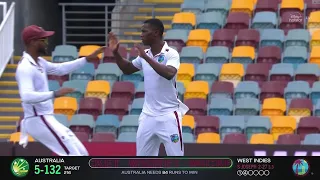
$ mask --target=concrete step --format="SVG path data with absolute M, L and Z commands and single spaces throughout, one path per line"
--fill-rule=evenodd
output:
M 0 98 L 4 98 L 8 99 L 11 98 L 18 98 L 18 99 L 20 98 L 19 91 L 17 90 L 0 90 Z
M 15 81 L 15 73 L 3 73 L 1 77 L 1 80 L 8 81 Z
M 8 107 L 2 107 L 0 108 L 0 112 L 14 112 L 12 113 L 19 112 L 23 112 L 23 111 L 22 107 L 10 107 L 6 106 Z
M 0 125 L 0 134 L 9 134 L 15 132 L 17 129 L 16 125 Z
M 20 112 L 16 111 L 18 112 L 14 112 L 8 111 L 10 112 L 4 111 L 0 111 L 0 116 L 16 116 L 23 117 L 23 112 L 22 111 Z M 2 108 L 3 107 L 0 108 L 1 110 Z
M 153 12 L 157 14 L 159 13 L 163 13 L 165 12 L 174 14 L 175 13 L 179 13 L 180 11 L 180 7 L 178 8 L 172 8 L 165 7 L 161 8 L 140 8 L 139 7 L 138 12 L 145 13 L 151 13 Z
M 18 90 L 18 86 L 0 86 L 0 90 Z
M 0 122 L 16 122 L 20 120 L 20 116 L 0 116 Z
M 21 60 L 22 56 L 14 56 L 14 63 L 16 64 Z M 52 59 L 52 57 L 50 56 L 40 56 L 43 58 L 49 61 L 53 60 Z
M 5 69 L 4 72 L 5 73 L 15 73 L 16 71 L 17 64 L 8 64 Z
M 0 103 L 0 108 L 3 107 L 22 107 L 21 103 Z
M 1 81 L 1 78 L 0 81 L 0 86 L 12 86 L 17 87 L 17 85 L 18 85 L 16 81 Z
M 21 100 L 18 98 L 0 98 L 0 103 L 4 103 L 13 104 L 21 103 Z
M 7 141 L 10 137 L 11 133 L 8 133 L 4 134 L 0 134 L 0 138 L 1 140 L 0 141 L 4 141 L 3 140 Z
M 139 31 L 140 33 L 141 29 L 141 24 L 132 24 L 128 26 L 131 28 L 136 28 L 138 32 Z M 168 25 L 164 25 L 165 30 L 171 29 L 171 24 L 166 24 Z

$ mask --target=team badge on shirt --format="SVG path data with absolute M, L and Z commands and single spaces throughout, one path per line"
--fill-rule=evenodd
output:
M 164 61 L 165 57 L 164 58 L 164 54 L 160 54 L 158 58 L 158 62 L 160 63 Z
M 170 137 L 172 142 L 177 143 L 179 140 L 179 135 L 177 134 L 172 134 Z

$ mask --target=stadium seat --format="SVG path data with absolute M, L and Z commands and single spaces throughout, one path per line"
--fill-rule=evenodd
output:
M 286 100 L 298 98 L 308 98 L 308 96 L 310 92 L 310 88 L 308 82 L 304 81 L 293 81 L 288 83 L 286 88 L 284 90 L 284 96 Z
M 259 31 L 258 31 L 254 29 L 241 29 L 243 30 L 239 30 L 237 37 L 236 46 L 251 46 L 255 48 L 259 48 L 258 47 L 260 40 L 260 35 Z
M 286 86 L 287 85 L 283 82 L 279 81 L 267 81 L 263 83 L 262 82 L 260 97 L 260 101 L 262 102 L 267 98 L 282 98 L 284 94 L 284 90 Z
M 184 115 L 182 121 L 182 132 L 185 133 L 193 133 L 193 131 L 195 127 L 195 121 L 194 116 L 190 115 Z
M 235 115 L 244 116 L 251 116 L 258 115 L 260 111 L 260 104 L 259 100 L 255 98 L 251 98 L 247 97 L 248 98 L 241 98 L 236 100 L 234 113 Z
M 219 64 L 228 63 L 230 58 L 230 55 L 228 47 L 222 46 L 213 46 L 208 48 L 206 53 L 205 56 L 205 63 L 212 63 Z
M 234 94 L 235 99 L 246 98 L 258 98 L 260 94 L 260 90 L 259 85 L 257 82 L 251 81 L 243 81 L 242 83 L 241 81 L 235 89 Z
M 211 46 L 223 46 L 228 47 L 231 52 L 232 47 L 233 48 L 236 35 L 237 35 L 237 30 L 231 29 L 219 29 L 214 32 L 211 43 Z M 223 55 L 222 57 L 224 57 Z
M 199 64 L 202 63 L 203 57 L 204 55 L 201 47 L 194 46 L 190 46 L 188 47 L 183 47 L 180 54 L 180 62 L 183 63 Z
M 60 89 L 60 85 L 58 81 L 54 80 L 50 80 L 48 81 L 49 91 L 55 91 L 59 89 Z
M 240 12 L 247 13 L 251 18 L 255 5 L 255 4 L 253 0 L 232 0 L 230 11 L 231 13 L 234 12 Z
M 320 83 L 319 81 L 315 81 L 317 82 L 314 82 L 312 88 L 311 87 L 310 97 L 314 105 L 316 105 L 318 100 L 320 99 Z
M 284 134 L 294 134 L 297 124 L 296 126 L 296 121 L 293 117 L 287 116 L 273 116 L 270 118 L 272 126 L 270 130 L 270 134 L 272 134 L 274 138 L 274 140 L 277 140 L 279 135 Z
M 69 80 L 69 75 L 60 76 L 48 75 L 48 80 L 54 80 L 58 82 L 61 87 L 63 83 L 64 82 Z
M 102 63 L 104 64 L 99 64 L 99 65 L 95 72 L 95 80 L 103 80 L 111 82 L 114 82 L 119 80 L 121 75 L 122 75 L 122 71 L 120 69 L 117 65 L 118 64 L 112 63 Z
M 233 104 L 232 99 L 224 97 L 213 97 L 212 99 L 211 97 L 210 103 L 208 107 L 208 115 L 213 116 L 220 116 L 225 115 L 225 116 L 234 114 L 233 113 Z
M 179 13 L 175 13 L 173 17 L 172 24 L 172 29 L 179 29 L 192 30 L 196 24 L 196 15 L 194 13 L 190 12 L 181 12 Z
M 211 41 L 211 34 L 210 30 L 206 29 L 194 29 L 196 30 L 191 30 L 188 37 L 188 40 L 186 44 L 188 46 L 197 46 L 202 48 L 203 52 L 206 52 L 210 41 Z
M 294 68 L 292 64 L 286 63 L 281 63 L 279 64 L 274 64 L 271 69 L 269 74 L 271 82 L 272 81 L 281 81 L 288 82 L 292 80 L 294 76 Z
M 227 134 L 224 139 L 223 142 L 223 144 L 247 144 L 247 138 L 244 134 L 238 133 L 233 133 L 231 134 Z
M 77 47 L 72 45 L 57 45 L 52 53 L 52 61 L 55 62 L 60 63 L 74 60 L 75 59 L 79 56 L 78 55 Z
M 144 98 L 136 98 L 138 99 L 134 99 L 132 104 L 131 107 L 130 114 L 133 115 L 140 115 L 142 111 L 144 103 Z
M 88 82 L 87 80 L 73 80 L 69 81 L 65 81 L 62 86 L 62 87 L 73 88 L 75 89 L 75 91 L 71 93 L 67 94 L 67 96 L 76 98 L 78 100 L 81 98 L 83 98 Z
M 192 0 L 184 0 L 182 4 L 181 5 L 181 12 L 190 12 L 194 13 L 198 14 L 196 13 L 202 13 L 200 12 L 204 11 L 205 5 L 205 0 L 200 0 L 196 2 Z
M 284 31 L 280 29 L 264 29 L 261 34 L 260 43 L 260 47 L 271 46 L 276 46 L 282 48 L 285 36 Z
M 250 140 L 250 144 L 274 144 L 274 140 L 272 135 L 271 134 L 257 133 L 259 134 L 254 134 L 252 135 Z
M 82 99 L 81 98 L 78 113 L 83 114 L 89 114 L 93 116 L 95 120 L 99 115 L 103 114 L 102 113 L 103 105 L 103 103 L 100 98 L 94 97 L 87 97 Z
M 94 76 L 95 72 L 95 69 L 94 64 L 90 63 L 86 63 L 84 66 L 76 70 L 71 73 L 70 78 L 72 80 L 92 80 Z
M 216 133 L 200 133 L 197 138 L 197 143 L 215 143 L 220 144 L 220 135 Z
M 145 93 L 144 86 L 144 82 L 140 82 L 137 87 L 135 91 L 135 98 L 144 98 Z
M 60 114 L 54 114 L 54 116 L 58 122 L 62 124 L 67 127 L 69 127 L 69 123 L 68 118 L 66 115 Z
M 196 124 L 195 129 L 195 134 L 196 136 L 201 133 L 205 133 L 209 132 L 218 133 L 219 131 L 219 118 L 215 116 L 209 116 L 205 115 L 205 116 L 194 116 Z
M 245 133 L 247 137 L 247 139 L 251 139 L 252 135 L 254 134 L 258 134 L 260 133 L 265 134 L 269 133 L 269 131 L 271 127 L 271 122 L 269 118 L 268 117 L 258 116 L 250 116 L 247 121 L 245 129 Z
M 317 101 L 317 102 L 314 109 L 314 116 L 320 116 L 320 101 Z
M 308 20 L 307 27 L 311 35 L 314 34 L 312 33 L 320 29 L 319 27 L 320 25 L 320 11 L 313 11 L 315 12 L 311 12 L 308 18 Z
M 299 13 L 295 14 L 291 12 L 283 12 L 281 16 L 281 21 L 279 25 L 279 28 L 283 30 L 285 34 L 287 34 L 289 30 L 296 29 L 303 29 L 304 27 L 304 23 L 305 19 L 302 14 Z
M 76 114 L 74 115 L 73 115 L 70 121 L 70 129 L 74 132 L 84 132 L 89 135 L 88 136 L 87 139 L 91 133 L 92 134 L 94 126 L 95 126 L 95 122 L 93 116 L 88 114 Z
M 133 100 L 135 92 L 135 87 L 133 83 L 128 81 L 119 81 L 114 83 L 111 94 L 111 98 L 126 98 L 130 103 Z
M 311 49 L 316 46 L 320 46 L 320 29 L 318 30 L 316 30 L 312 35 L 310 43 L 310 47 Z
M 206 99 L 198 98 L 194 98 L 192 99 L 188 99 L 183 102 L 189 107 L 189 110 L 187 114 L 196 116 L 197 115 L 206 115 L 207 113 L 207 103 Z
M 114 134 L 110 133 L 94 133 L 92 137 L 91 142 L 115 142 L 116 137 L 115 136 Z
M 139 123 L 139 115 L 125 115 L 120 123 L 119 132 L 120 134 L 126 132 L 137 132 Z
M 221 12 L 207 12 L 205 13 L 204 13 L 197 15 L 197 23 L 196 28 L 199 29 L 209 29 L 211 32 L 217 29 L 219 29 L 223 27 L 224 25 L 224 15 L 221 14 Z
M 164 34 L 164 39 L 167 43 L 169 46 L 173 46 L 176 47 L 178 52 L 181 52 L 182 48 L 185 46 L 188 39 L 189 34 L 189 30 L 179 29 L 169 29 L 171 30 L 167 30 L 165 36 Z
M 120 121 L 118 116 L 109 114 L 104 114 L 106 115 L 99 115 L 97 118 L 95 128 L 95 133 L 112 133 L 116 135 L 117 133 L 117 129 L 118 129 L 120 125 Z
M 196 73 L 194 77 L 194 80 L 198 80 L 207 81 L 209 84 L 210 85 L 218 79 L 220 71 L 220 67 L 217 64 L 213 63 L 206 63 L 204 64 L 200 64 L 197 66 Z
M 254 47 L 248 46 L 235 46 L 232 52 L 231 63 L 239 63 L 244 65 L 249 64 L 254 62 L 255 58 L 255 51 Z
M 296 46 L 290 46 L 285 49 L 283 54 L 283 58 L 282 62 L 284 63 L 288 63 L 293 65 L 294 69 L 297 69 L 298 65 L 301 64 L 306 63 L 308 58 L 308 51 L 306 47 Z
M 194 81 L 190 82 L 186 89 L 186 91 L 184 95 L 184 100 L 194 98 L 198 98 L 207 99 L 207 95 L 209 94 L 209 86 L 207 82 L 205 81 Z
M 239 133 L 243 133 L 245 126 L 245 120 L 243 116 L 221 116 L 220 119 L 220 126 L 219 130 L 221 139 L 222 141 L 227 134 Z
M 285 38 L 284 47 L 286 48 L 290 46 L 300 46 L 304 47 L 309 48 L 310 34 L 308 33 L 310 32 L 305 29 L 291 29 L 293 30 L 289 30 L 287 36 Z
M 303 16 L 303 13 L 302 15 L 304 8 L 304 0 L 282 0 L 280 4 L 280 16 L 284 15 L 283 14 L 283 13 L 288 12 L 294 13 L 298 15 Z
M 311 116 L 313 111 L 313 105 L 311 100 L 307 98 L 295 98 L 297 99 L 292 99 L 289 105 L 288 111 L 288 115 L 293 117 L 295 118 L 297 122 L 299 122 L 301 117 Z
M 304 145 L 320 145 L 320 134 L 309 134 L 305 136 L 305 140 L 303 142 Z
M 189 83 L 191 82 L 195 74 L 195 68 L 193 64 L 189 63 L 182 63 L 181 62 L 180 67 L 177 73 L 177 81 L 183 83 L 185 88 L 187 88 Z
M 79 57 L 84 57 L 88 56 L 92 53 L 99 49 L 102 46 L 94 45 L 84 45 L 80 47 L 79 52 Z M 102 58 L 102 54 L 99 54 L 96 60 L 95 62 L 94 60 L 94 67 L 97 68 L 99 63 L 100 63 L 100 61 Z
M 120 142 L 136 142 L 136 138 L 137 134 L 136 132 L 123 132 L 125 133 L 120 133 L 117 140 L 115 141 Z
M 225 17 L 226 17 L 230 8 L 231 4 L 229 1 L 212 0 L 208 1 L 207 2 L 205 5 L 205 12 L 219 12 Z
M 178 98 L 182 101 L 183 101 L 185 90 L 184 84 L 180 82 L 176 82 L 176 87 L 178 91 Z
M 87 132 L 83 132 L 79 131 L 81 132 L 74 132 L 74 134 L 80 141 L 81 142 L 88 142 L 89 140 L 89 134 L 85 133 Z
M 21 134 L 20 132 L 15 132 L 11 134 L 10 137 L 9 142 L 15 143 L 19 143 Z M 33 142 L 36 140 L 34 138 L 29 135 L 28 136 L 28 142 Z
M 279 135 L 277 142 L 277 144 L 284 145 L 300 145 L 300 139 L 299 135 L 295 134 L 281 134 L 283 135 Z
M 211 87 L 210 99 L 211 98 L 216 97 L 222 97 L 231 98 L 233 97 L 234 89 L 233 84 L 230 82 L 218 81 L 214 83 L 213 83 Z
M 304 1 L 306 5 L 306 16 L 309 17 L 310 13 L 314 11 L 319 11 L 320 9 L 320 4 L 318 3 L 313 3 L 316 1 L 312 0 L 304 0 Z
M 135 59 L 139 56 L 139 53 L 137 49 L 135 48 L 131 48 L 129 52 L 129 59 L 127 60 L 131 61 Z M 167 30 L 166 34 L 168 32 Z
M 263 47 L 260 47 L 258 51 L 257 63 L 263 63 L 274 64 L 279 63 L 281 62 L 281 58 L 282 52 L 280 47 L 276 46 L 267 46 Z
M 73 114 L 74 115 L 78 109 L 78 106 L 76 98 L 68 97 L 58 97 L 60 98 L 55 98 L 54 103 L 54 113 L 57 114 L 62 114 L 67 115 L 68 119 L 70 120 Z
M 113 54 L 112 50 L 108 47 L 106 47 L 106 48 L 103 55 L 103 63 L 115 63 L 116 61 Z M 120 45 L 118 51 L 122 57 L 126 59 L 127 57 L 127 52 L 128 54 L 126 47 L 124 47 Z
M 183 142 L 186 143 L 194 143 L 195 141 L 195 139 L 192 133 L 182 133 L 183 138 Z
M 108 81 L 100 80 L 96 80 L 92 81 L 89 81 L 87 85 L 87 88 L 85 93 L 85 97 L 93 97 L 100 98 L 102 101 L 102 103 L 105 103 L 106 99 L 107 101 L 108 96 L 110 93 L 110 85 Z
M 263 100 L 261 115 L 264 116 L 281 116 L 285 114 L 286 110 L 286 103 L 285 99 L 281 98 L 267 98 Z
M 225 26 L 224 28 L 229 29 L 233 29 L 237 31 L 237 32 L 241 29 L 248 29 L 250 24 L 250 17 L 247 13 L 241 12 L 232 12 L 228 15 Z
M 144 76 L 142 72 L 143 71 L 139 71 L 132 74 L 128 75 L 125 74 L 122 74 L 121 79 L 121 81 L 128 81 L 134 83 L 135 87 L 138 86 L 139 83 L 144 80 Z
M 262 11 L 271 12 L 275 12 L 275 14 L 278 10 L 278 8 L 279 0 L 257 0 L 256 6 L 255 9 L 255 14 L 259 12 L 264 12 Z
M 129 101 L 125 98 L 111 98 L 106 101 L 105 106 L 104 114 L 113 114 L 118 115 L 120 120 L 122 119 L 122 116 L 127 115 L 129 111 L 128 108 Z
M 320 46 L 316 46 L 312 48 L 311 51 L 309 61 L 309 63 L 317 64 L 320 68 Z
M 240 81 L 241 81 L 243 76 L 244 76 L 245 72 L 243 65 L 238 63 L 229 63 L 227 64 L 223 64 L 221 68 L 219 80 L 221 81 L 225 81 L 230 82 L 234 84 L 234 86 L 235 88 Z
M 298 122 L 297 133 L 300 136 L 301 140 L 304 140 L 306 135 L 308 134 L 319 133 L 320 133 L 320 118 L 318 117 L 314 117 L 310 116 L 312 117 L 303 117 L 301 118 L 299 124 Z
M 259 63 L 255 64 L 249 64 L 247 67 L 246 72 L 244 78 L 245 81 L 253 81 L 262 84 L 262 82 L 267 81 L 269 77 L 269 70 L 271 69 L 272 65 L 273 64 L 262 63 Z

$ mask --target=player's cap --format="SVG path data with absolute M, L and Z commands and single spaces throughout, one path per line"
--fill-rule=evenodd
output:
M 46 31 L 41 27 L 35 25 L 32 25 L 25 27 L 22 32 L 22 38 L 25 44 L 29 43 L 32 40 L 44 38 L 52 36 L 56 32 L 52 31 Z

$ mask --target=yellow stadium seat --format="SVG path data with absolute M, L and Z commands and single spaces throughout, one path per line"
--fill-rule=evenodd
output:
M 181 62 L 180 67 L 177 73 L 178 74 L 177 77 L 177 81 L 181 82 L 183 83 L 185 88 L 187 88 L 188 84 L 191 82 L 193 77 L 194 77 L 195 73 L 195 68 L 193 64 L 189 63 L 182 63 Z
M 85 94 L 85 97 L 96 97 L 101 99 L 104 104 L 107 99 L 107 98 L 110 93 L 110 85 L 108 81 L 100 80 L 96 80 L 92 81 L 89 81 L 87 87 Z
M 232 58 L 250 58 L 252 60 L 256 59 L 255 58 L 255 48 L 250 46 L 236 46 L 238 47 L 234 47 L 232 54 Z
M 286 111 L 286 103 L 285 99 L 281 98 L 268 98 L 264 100 L 262 106 L 262 110 L 261 115 L 264 116 L 283 116 Z
M 281 5 L 281 7 L 279 8 L 284 9 L 299 9 L 301 11 L 305 10 L 304 9 L 304 0 L 282 0 Z
M 245 71 L 243 65 L 239 63 L 227 63 L 222 65 L 219 80 L 221 81 L 225 81 L 230 82 L 234 84 L 234 87 L 236 87 L 238 83 L 242 80 L 242 78 L 244 75 Z
M 81 46 L 79 52 L 79 57 L 86 56 L 90 55 L 92 53 L 101 47 L 102 46 L 94 45 L 83 45 L 85 46 Z M 102 59 L 102 54 L 100 54 L 98 55 L 99 59 Z
M 204 81 L 191 81 L 188 86 L 184 95 L 184 99 L 199 98 L 206 99 L 209 92 L 209 86 L 208 82 Z
M 314 31 L 312 35 L 312 37 L 310 42 L 310 46 L 311 50 L 314 46 L 320 46 L 320 29 L 318 29 Z
M 186 24 L 186 25 L 188 24 L 192 26 L 193 28 L 196 24 L 196 15 L 194 13 L 190 12 L 178 12 L 180 13 L 175 13 L 173 17 L 172 24 Z
M 21 133 L 19 132 L 15 132 L 16 133 L 12 133 L 10 136 L 10 137 L 9 141 L 15 143 L 19 142 L 20 141 L 20 137 Z M 29 134 L 28 136 L 28 141 L 30 142 L 34 142 L 35 141 Z
M 208 45 L 211 40 L 211 35 L 210 30 L 206 29 L 195 29 L 190 31 L 189 36 L 187 42 L 187 46 L 200 46 L 203 50 L 203 52 L 206 52 Z
M 78 106 L 76 98 L 70 97 L 59 97 L 61 98 L 56 98 L 54 101 L 54 113 L 57 114 L 63 114 L 67 116 L 69 120 L 71 119 L 72 115 L 74 115 L 78 109 Z
M 308 18 L 307 28 L 309 29 L 311 35 L 313 35 L 314 32 L 320 29 L 320 11 L 313 11 L 315 12 L 311 12 Z
M 320 46 L 316 46 L 311 49 L 310 58 L 309 62 L 312 63 L 317 64 L 319 67 L 320 69 Z
M 243 12 L 249 14 L 251 17 L 255 6 L 255 3 L 257 3 L 253 0 L 233 0 L 231 4 L 231 8 L 230 11 L 233 12 Z
M 184 115 L 183 119 L 182 120 L 182 126 L 186 127 L 190 127 L 192 131 L 195 127 L 195 121 L 193 116 L 191 115 Z
M 220 143 L 220 135 L 216 133 L 200 133 L 197 138 L 197 143 Z
M 250 143 L 251 144 L 274 144 L 274 140 L 272 135 L 270 134 L 254 134 L 251 136 Z
M 272 125 L 270 132 L 273 136 L 274 140 L 278 140 L 278 136 L 284 134 L 293 134 L 296 129 L 296 121 L 294 117 L 288 116 L 272 116 L 270 120 Z

